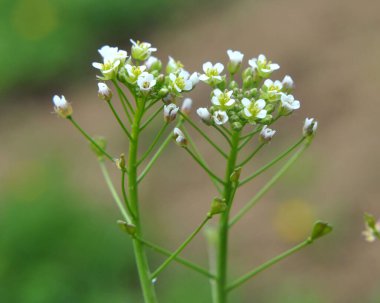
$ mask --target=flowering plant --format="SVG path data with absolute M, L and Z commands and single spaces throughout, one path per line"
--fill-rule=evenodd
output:
M 73 107 L 64 97 L 54 96 L 54 110 L 61 117 L 69 120 L 89 142 L 99 161 L 102 173 L 123 218 L 117 222 L 122 229 L 131 236 L 144 300 L 149 303 L 158 302 L 154 282 L 165 268 L 175 261 L 207 277 L 211 283 L 213 303 L 227 303 L 228 293 L 244 283 L 254 276 L 299 250 L 309 245 L 332 230 L 331 226 L 321 220 L 315 223 L 309 237 L 299 244 L 231 282 L 228 275 L 228 241 L 230 230 L 260 199 L 300 156 L 313 140 L 319 123 L 313 118 L 306 118 L 300 139 L 265 165 L 252 173 L 245 173 L 244 168 L 274 137 L 277 131 L 271 128 L 279 119 L 289 116 L 300 107 L 300 102 L 293 97 L 294 83 L 290 76 L 274 81 L 268 78 L 281 67 L 261 55 L 248 61 L 249 66 L 243 69 L 243 53 L 236 51 L 228 50 L 227 75 L 222 63 L 203 63 L 203 73 L 189 73 L 181 63 L 170 57 L 165 69 L 160 60 L 151 54 L 157 51 L 150 43 L 131 40 L 132 46 L 130 54 L 116 47 L 104 46 L 99 51 L 103 61 L 92 65 L 100 71 L 98 97 L 106 102 L 129 142 L 128 152 L 116 157 L 107 152 L 105 138 L 91 136 L 73 119 Z M 217 196 L 210 203 L 210 208 L 196 228 L 173 253 L 147 240 L 143 233 L 139 203 L 139 186 L 172 139 L 203 169 L 215 186 Z M 214 226 L 209 233 L 211 262 L 209 270 L 186 259 L 180 258 L 180 254 L 201 230 L 213 222 Z M 237 190 L 288 156 L 288 162 L 232 217 L 231 212 Z M 221 145 L 191 117 L 192 100 L 185 97 L 180 108 L 178 104 L 184 94 L 193 90 L 201 80 L 211 88 L 210 106 L 197 108 L 196 112 L 201 122 L 223 138 L 225 144 Z M 218 176 L 202 157 L 187 130 L 187 126 L 194 128 L 225 162 L 225 177 Z M 146 129 L 160 113 L 163 113 L 162 125 L 146 150 L 141 152 L 140 139 Z M 155 271 L 150 269 L 145 250 L 150 248 L 168 257 Z M 108 159 L 120 172 L 120 195 L 109 177 L 106 165 Z M 122 116 L 114 107 L 113 93 L 106 82 L 112 83 L 123 109 Z M 250 147 L 256 135 L 258 139 L 255 149 Z M 175 121 L 174 129 L 167 134 L 169 125 Z M 244 158 L 243 149 L 249 149 L 249 155 Z M 241 82 L 236 76 L 241 73 Z M 210 222 L 215 217 L 219 218 Z

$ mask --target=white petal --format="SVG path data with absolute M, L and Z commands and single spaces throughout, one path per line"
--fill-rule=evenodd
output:
M 255 104 L 259 109 L 263 109 L 264 108 L 266 104 L 265 100 L 261 99 L 260 99 L 256 101 Z
M 188 91 L 192 89 L 192 83 L 189 79 L 189 81 L 186 81 L 185 84 L 184 90 Z
M 257 115 L 256 117 L 262 119 L 266 117 L 267 111 L 265 110 L 261 110 Z
M 172 73 L 169 75 L 170 80 L 174 82 L 175 81 L 177 77 Z
M 228 106 L 232 106 L 235 102 L 235 100 L 234 99 L 230 99 L 229 101 L 225 103 L 225 106 L 230 107 Z
M 93 62 L 92 65 L 94 68 L 101 70 L 103 66 L 102 64 L 97 62 Z
M 203 81 L 207 81 L 209 78 L 207 75 L 203 74 L 199 76 L 199 80 Z
M 270 64 L 269 66 L 272 71 L 277 70 L 281 67 L 277 64 L 273 63 L 274 64 Z
M 222 91 L 219 89 L 215 89 L 213 92 L 214 95 L 218 97 L 218 96 L 222 94 Z
M 218 98 L 215 96 L 213 96 L 211 100 L 211 102 L 215 105 L 220 106 L 220 102 Z
M 244 105 L 242 106 L 249 107 L 251 105 L 252 101 L 246 98 L 243 98 L 241 101 L 241 103 Z
M 203 71 L 206 73 L 208 69 L 211 69 L 213 67 L 211 62 L 207 62 L 203 64 Z
M 299 109 L 300 107 L 300 102 L 297 100 L 295 100 L 292 104 L 293 109 Z
M 223 64 L 219 63 L 216 63 L 214 67 L 217 71 L 219 74 L 224 70 L 224 68 Z
M 257 67 L 257 59 L 255 58 L 253 58 L 249 60 L 248 63 L 253 69 L 256 69 Z
M 244 113 L 247 117 L 251 117 L 252 115 L 250 111 L 246 108 L 244 108 Z

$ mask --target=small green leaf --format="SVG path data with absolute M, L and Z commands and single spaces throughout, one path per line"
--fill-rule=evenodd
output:
M 313 229 L 310 238 L 311 241 L 313 241 L 324 236 L 328 234 L 333 230 L 332 226 L 325 222 L 319 221 L 318 221 L 314 224 Z
M 118 220 L 117 223 L 121 230 L 127 233 L 132 236 L 134 236 L 136 232 L 136 226 L 132 224 L 128 224 L 127 222 L 120 220 Z

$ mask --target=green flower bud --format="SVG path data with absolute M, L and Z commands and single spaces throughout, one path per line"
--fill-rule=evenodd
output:
M 264 118 L 260 120 L 261 125 L 262 124 L 267 125 L 271 124 L 272 120 L 273 120 L 273 116 L 269 114 Z
M 275 110 L 276 106 L 272 103 L 267 103 L 265 107 L 265 110 L 266 108 L 268 114 L 270 114 Z
M 239 87 L 237 82 L 233 80 L 232 80 L 229 85 L 229 89 L 232 90 L 234 90 L 238 88 Z
M 243 126 L 242 123 L 238 122 L 233 122 L 231 126 L 234 131 L 239 131 L 241 130 Z
M 251 76 L 252 78 L 253 70 L 251 67 L 249 67 L 247 68 L 243 71 L 242 76 L 243 81 L 249 76 Z
M 244 78 L 243 83 L 243 89 L 248 89 L 252 87 L 253 87 L 254 83 L 253 77 L 251 76 L 246 76 L 248 77 Z
M 120 158 L 116 160 L 116 165 L 119 170 L 124 171 L 126 170 L 126 162 L 124 153 L 123 152 L 120 156 Z
M 230 176 L 230 181 L 235 183 L 239 181 L 240 176 L 242 168 L 243 167 L 239 167 L 237 168 L 236 168 Z
M 310 237 L 308 238 L 310 242 L 314 242 L 313 241 L 326 235 L 332 231 L 333 230 L 332 226 L 325 222 L 319 221 L 317 221 L 314 225 Z
M 163 98 L 168 95 L 169 91 L 166 87 L 164 87 L 160 89 L 158 93 L 158 96 L 161 98 Z

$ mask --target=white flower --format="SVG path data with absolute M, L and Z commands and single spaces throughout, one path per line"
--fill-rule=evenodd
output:
M 261 97 L 268 100 L 269 101 L 276 101 L 280 99 L 281 97 L 282 91 L 281 93 L 282 88 L 282 84 L 281 82 L 277 80 L 273 82 L 272 80 L 268 79 L 266 79 L 262 87 L 262 95 Z
M 207 108 L 198 108 L 197 110 L 197 114 L 206 125 L 210 125 L 211 123 L 211 115 Z
M 178 128 L 174 128 L 173 132 L 173 136 L 176 141 L 177 144 L 182 147 L 186 147 L 187 145 L 187 140 L 184 135 L 182 131 Z
M 170 56 L 169 55 L 169 60 L 167 65 L 166 68 L 166 72 L 167 74 L 174 73 L 178 72 L 179 70 L 183 69 L 184 66 L 183 65 L 180 61 L 176 61 Z
M 181 108 L 181 112 L 182 112 L 187 115 L 189 115 L 191 111 L 192 106 L 192 102 L 193 103 L 191 98 L 185 98 L 183 101 Z
M 183 91 L 188 91 L 192 89 L 193 85 L 192 81 L 190 79 L 190 75 L 187 71 L 183 70 L 181 70 L 178 75 L 171 73 L 169 76 L 171 89 L 174 91 L 174 90 L 179 93 Z
M 294 88 L 294 83 L 293 79 L 288 75 L 285 75 L 282 81 L 283 91 L 287 92 L 291 92 Z
M 306 118 L 304 123 L 303 130 L 303 134 L 305 137 L 310 136 L 316 135 L 315 134 L 318 126 L 318 122 L 313 118 Z
M 110 101 L 112 97 L 112 92 L 108 86 L 104 83 L 100 82 L 98 84 L 98 94 L 99 98 L 100 98 L 106 101 Z
M 226 51 L 229 57 L 230 61 L 228 64 L 228 69 L 231 74 L 235 74 L 238 70 L 239 69 L 243 59 L 244 55 L 239 51 L 233 51 L 230 49 Z
M 215 124 L 220 125 L 222 125 L 226 123 L 229 119 L 227 113 L 224 111 L 219 110 L 214 112 L 213 117 Z
M 367 224 L 366 223 L 366 228 L 362 233 L 366 240 L 366 241 L 371 242 L 373 242 L 379 237 L 380 233 L 380 221 L 379 221 L 375 224 L 374 228 L 372 228 Z
M 174 121 L 177 115 L 177 113 L 179 109 L 175 104 L 171 103 L 172 104 L 166 105 L 164 107 L 164 119 L 166 122 L 170 122 Z
M 145 62 L 144 64 L 147 68 L 149 70 L 154 69 L 158 69 L 154 67 L 159 66 L 161 66 L 161 63 L 159 59 L 153 56 L 150 56 Z
M 131 50 L 132 59 L 133 58 L 136 60 L 143 61 L 147 60 L 151 55 L 151 53 L 157 51 L 157 48 L 153 48 L 151 44 L 147 42 L 133 41 L 135 40 L 130 39 L 131 43 L 133 44 Z
M 107 45 L 106 45 L 99 49 L 98 51 L 103 58 L 104 60 L 104 62 L 109 61 L 113 62 L 119 60 L 122 62 L 124 62 L 127 57 L 127 52 L 123 50 L 119 50 L 118 47 L 111 47 Z
M 128 76 L 127 79 L 130 83 L 134 84 L 137 80 L 140 75 L 146 70 L 146 66 L 145 65 L 139 66 L 133 66 L 129 64 L 126 64 L 125 67 L 127 71 Z
M 116 74 L 118 67 L 124 63 L 127 57 L 127 52 L 123 50 L 120 50 L 116 47 L 111 47 L 107 45 L 98 50 L 98 51 L 103 58 L 103 63 L 93 62 L 92 65 L 95 68 L 99 69 L 102 73 L 105 80 L 109 80 L 114 78 Z
M 236 64 L 240 64 L 242 62 L 244 55 L 239 51 L 232 51 L 230 48 L 227 52 L 228 55 L 231 62 L 232 63 Z
M 293 95 L 289 95 L 283 94 L 281 96 L 281 102 L 282 106 L 285 111 L 284 114 L 288 114 L 300 108 L 300 102 L 297 100 L 295 100 Z
M 266 117 L 267 113 L 267 112 L 264 108 L 266 104 L 265 100 L 261 99 L 258 100 L 254 102 L 244 97 L 241 101 L 244 107 L 244 112 L 243 110 L 245 117 L 249 120 L 253 120 L 257 118 L 262 119 Z
M 252 67 L 254 71 L 257 71 L 258 75 L 264 78 L 269 77 L 272 72 L 279 69 L 280 67 L 279 65 L 270 61 L 269 62 L 265 56 L 266 55 L 261 54 L 257 57 L 259 58 L 254 58 L 250 59 L 248 63 Z
M 216 89 L 213 91 L 213 95 L 214 95 L 211 100 L 212 103 L 223 110 L 225 110 L 232 107 L 235 103 L 235 100 L 231 98 L 231 97 L 233 93 L 232 89 L 231 91 L 222 92 L 220 89 Z
M 266 126 L 265 124 L 260 133 L 260 137 L 259 137 L 262 142 L 266 143 L 270 142 L 274 135 L 275 135 L 276 131 L 271 129 Z
M 153 86 L 155 86 L 156 82 L 153 75 L 149 73 L 145 72 L 144 72 L 140 74 L 137 80 L 137 83 L 141 91 L 146 92 L 147 92 L 152 89 Z
M 65 97 L 63 95 L 60 97 L 57 95 L 53 96 L 54 110 L 60 117 L 65 118 L 67 118 L 71 116 L 73 112 L 73 111 L 72 107 L 70 103 L 66 101 Z
M 203 81 L 209 84 L 216 83 L 218 83 L 222 81 L 222 76 L 220 76 L 220 75 L 224 69 L 224 68 L 223 64 L 217 62 L 214 66 L 211 62 L 207 62 L 203 64 L 203 68 L 204 74 L 203 74 L 199 76 L 199 80 Z

